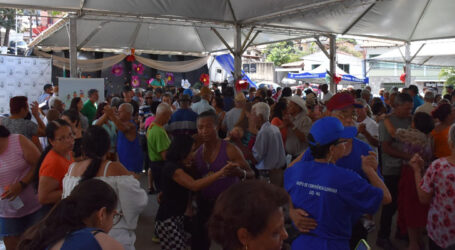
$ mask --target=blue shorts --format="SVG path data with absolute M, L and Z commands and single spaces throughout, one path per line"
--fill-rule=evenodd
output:
M 33 213 L 22 217 L 16 218 L 4 218 L 0 217 L 0 236 L 4 237 L 7 236 L 19 236 L 23 233 L 30 227 L 34 225 L 39 221 L 46 215 L 47 209 L 40 208 L 40 209 Z

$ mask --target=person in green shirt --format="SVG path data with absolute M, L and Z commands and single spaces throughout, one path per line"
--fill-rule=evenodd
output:
M 160 191 L 161 185 L 160 187 L 161 173 L 162 169 L 165 163 L 165 158 L 166 152 L 171 142 L 166 131 L 163 127 L 170 120 L 172 113 L 171 109 L 169 105 L 165 103 L 161 103 L 157 108 L 156 113 L 156 117 L 153 123 L 148 127 L 146 136 L 147 138 L 148 155 L 150 160 L 150 168 L 148 172 L 149 182 L 149 192 L 153 192 L 153 179 L 155 184 L 157 191 Z
M 88 124 L 92 124 L 95 118 L 97 107 L 97 102 L 99 98 L 98 90 L 94 89 L 90 89 L 88 92 L 88 97 L 89 99 L 85 102 L 81 111 L 82 114 L 87 117 L 88 121 Z
M 161 80 L 161 74 L 157 73 L 154 80 L 153 80 L 151 84 L 154 89 L 160 87 L 165 87 L 165 82 L 162 78 Z

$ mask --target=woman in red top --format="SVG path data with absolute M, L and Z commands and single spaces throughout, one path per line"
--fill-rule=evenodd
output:
M 275 105 L 272 111 L 272 117 L 271 124 L 277 126 L 280 130 L 280 131 L 283 141 L 284 146 L 286 142 L 287 131 L 287 127 L 283 122 L 283 117 L 286 111 L 287 107 L 287 100 L 283 98 L 281 98 Z
M 73 161 L 72 152 L 74 141 L 74 136 L 70 125 L 64 120 L 59 119 L 49 123 L 46 128 L 46 135 L 49 142 L 48 146 L 41 156 L 38 164 L 39 170 L 38 196 L 40 204 L 47 204 L 52 205 L 61 200 L 62 192 L 62 181 L 70 165 Z

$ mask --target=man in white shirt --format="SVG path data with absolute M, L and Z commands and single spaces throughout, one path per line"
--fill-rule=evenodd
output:
M 223 120 L 222 127 L 223 131 L 225 131 L 228 135 L 230 132 L 237 124 L 245 107 L 246 103 L 246 99 L 245 95 L 241 92 L 239 92 L 235 97 L 234 101 L 235 103 L 235 107 L 228 111 L 225 116 Z
M 200 91 L 201 100 L 198 102 L 192 104 L 191 109 L 199 115 L 200 114 L 206 111 L 211 110 L 215 111 L 214 109 L 209 103 L 212 94 L 209 88 L 205 86 L 203 86 Z
M 330 98 L 334 95 L 328 90 L 328 86 L 327 84 L 323 84 L 319 87 L 321 91 L 321 93 L 319 95 L 319 100 L 324 104 L 330 100 Z
M 359 133 L 356 137 L 359 139 L 370 145 L 376 152 L 379 142 L 378 140 L 379 136 L 379 126 L 374 119 L 371 118 L 368 113 L 372 114 L 369 106 L 366 102 L 366 100 L 362 98 L 355 99 L 355 103 L 364 106 L 361 108 L 357 108 L 355 109 L 357 117 L 356 123 Z
M 254 104 L 251 111 L 252 121 L 259 130 L 256 139 L 255 143 L 252 149 L 253 155 L 256 161 L 256 168 L 259 172 L 260 179 L 265 179 L 276 185 L 281 186 L 283 185 L 283 169 L 285 168 L 286 160 L 284 147 L 280 130 L 269 122 L 270 114 L 270 108 L 268 104 L 261 102 Z
M 434 100 L 435 96 L 433 91 L 429 90 L 428 89 L 425 93 L 424 98 L 424 104 L 416 108 L 415 113 L 419 112 L 423 112 L 428 114 L 431 115 L 431 112 L 435 109 Z

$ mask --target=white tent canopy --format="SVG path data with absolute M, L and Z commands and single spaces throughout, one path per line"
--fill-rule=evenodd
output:
M 415 56 L 410 63 L 421 65 L 444 66 L 455 66 L 455 40 L 446 40 L 447 41 L 424 42 L 412 42 L 410 48 L 411 52 L 411 56 Z M 404 46 L 402 46 L 373 58 L 369 61 L 378 61 L 393 62 L 404 63 L 403 55 L 405 54 L 405 50 Z
M 289 31 L 293 30 L 310 31 L 325 33 L 356 35 L 391 39 L 405 41 L 411 41 L 455 37 L 455 16 L 452 12 L 455 8 L 455 1 L 441 0 L 298 0 L 245 0 L 159 0 L 155 1 L 143 0 L 39 0 L 0 0 L 0 6 L 7 7 L 47 9 L 55 9 L 70 12 L 76 12 L 82 15 L 95 15 L 101 17 L 116 15 L 120 18 L 126 16 L 136 19 L 145 20 L 149 19 L 165 21 L 176 20 L 187 22 L 187 24 L 206 23 L 231 26 L 237 23 L 243 27 L 254 26 L 261 28 L 271 28 Z

